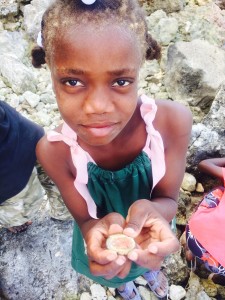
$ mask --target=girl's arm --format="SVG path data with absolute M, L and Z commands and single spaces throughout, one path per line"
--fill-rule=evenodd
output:
M 186 155 L 190 139 L 192 124 L 192 116 L 190 111 L 185 106 L 178 103 L 166 100 L 167 101 L 160 101 L 156 102 L 158 107 L 157 118 L 155 126 L 162 136 L 165 152 L 165 156 L 166 172 L 164 176 L 156 186 L 153 191 L 152 196 L 152 205 L 166 220 L 170 222 L 176 214 L 177 208 L 177 203 L 180 187 L 183 179 L 186 166 Z
M 198 166 L 199 170 L 204 173 L 208 174 L 219 179 L 223 180 L 223 175 L 222 168 L 225 167 L 225 158 L 212 158 L 210 159 L 206 159 L 200 162 Z
M 131 263 L 128 259 L 122 258 L 113 251 L 105 249 L 105 241 L 110 232 L 112 224 L 116 224 L 117 228 L 122 232 L 125 220 L 121 215 L 112 213 L 101 219 L 95 219 L 91 218 L 88 212 L 86 201 L 82 197 L 75 188 L 74 183 L 76 171 L 71 160 L 70 148 L 62 142 L 49 142 L 45 135 L 39 142 L 36 149 L 36 152 L 38 160 L 48 175 L 57 186 L 67 207 L 79 226 L 86 243 L 90 270 L 94 276 L 106 276 L 109 278 L 116 276 L 123 276 L 129 274 Z
M 127 220 L 127 225 L 123 232 L 137 239 L 142 248 L 133 250 L 127 255 L 130 259 L 140 265 L 153 269 L 159 268 L 165 256 L 178 250 L 180 244 L 170 229 L 169 223 L 177 213 L 177 201 L 181 184 L 183 179 L 186 165 L 186 155 L 191 133 L 192 123 L 192 116 L 189 110 L 184 106 L 174 102 L 168 101 L 159 101 L 157 116 L 154 126 L 160 133 L 163 139 L 165 154 L 166 172 L 164 176 L 156 186 L 153 191 L 152 196 L 152 201 L 141 199 L 133 204 L 130 208 Z

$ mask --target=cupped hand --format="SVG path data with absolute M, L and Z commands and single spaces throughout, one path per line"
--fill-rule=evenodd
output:
M 148 200 L 138 200 L 130 207 L 129 212 L 127 218 L 127 223 L 123 232 L 125 234 L 134 238 L 137 244 L 137 248 L 133 250 L 128 254 L 128 258 L 132 261 L 141 266 L 154 270 L 160 269 L 162 263 L 165 257 L 170 254 L 176 252 L 179 248 L 179 242 L 174 234 L 170 228 L 169 224 L 154 208 Z
M 115 251 L 106 249 L 106 240 L 109 235 L 116 233 L 122 233 L 125 225 L 125 220 L 120 214 L 116 213 L 110 213 L 101 219 L 89 222 L 88 229 L 89 230 L 85 229 L 85 240 L 87 248 L 87 253 L 89 260 L 89 265 L 91 273 L 96 276 L 101 276 L 110 279 L 116 276 L 120 278 L 123 278 L 127 276 L 130 270 L 131 262 L 126 256 L 118 255 Z M 87 227 L 87 223 L 85 226 Z

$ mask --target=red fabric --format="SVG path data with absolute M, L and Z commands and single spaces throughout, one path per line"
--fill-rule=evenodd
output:
M 190 230 L 195 237 L 210 254 L 225 268 L 225 192 L 222 197 L 218 206 L 213 208 L 207 208 L 200 205 L 196 212 L 192 216 L 189 221 L 189 226 Z M 224 184 L 225 182 L 225 168 L 223 168 Z

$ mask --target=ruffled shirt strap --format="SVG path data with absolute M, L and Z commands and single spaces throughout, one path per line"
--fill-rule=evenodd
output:
M 77 142 L 77 136 L 75 132 L 65 123 L 64 123 L 62 127 L 61 133 L 54 131 L 49 131 L 47 134 L 47 139 L 51 142 L 62 141 L 66 143 L 70 148 L 72 160 L 76 169 L 76 177 L 74 183 L 77 190 L 85 200 L 87 204 L 88 211 L 91 217 L 97 218 L 97 209 L 95 203 L 92 198 L 87 188 L 88 178 L 88 174 L 87 165 L 89 161 L 95 163 L 89 154 L 81 148 Z
M 157 106 L 154 99 L 152 99 L 144 95 L 141 96 L 142 104 L 140 110 L 141 111 L 141 115 L 144 121 L 145 121 L 147 134 L 148 134 L 145 146 L 143 150 L 144 150 L 151 160 L 152 165 L 153 181 L 153 188 L 160 180 L 165 174 L 165 170 L 166 170 L 165 164 L 164 147 L 161 135 L 160 134 L 153 126 L 153 121 L 155 117 L 157 110 Z

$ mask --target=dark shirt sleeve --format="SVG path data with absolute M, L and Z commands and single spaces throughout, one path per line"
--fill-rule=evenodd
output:
M 44 131 L 42 127 L 24 117 L 4 101 L 0 101 L 0 203 L 1 203 L 17 194 L 26 186 L 36 162 L 36 156 L 35 151 L 36 145 L 40 138 L 44 135 Z

